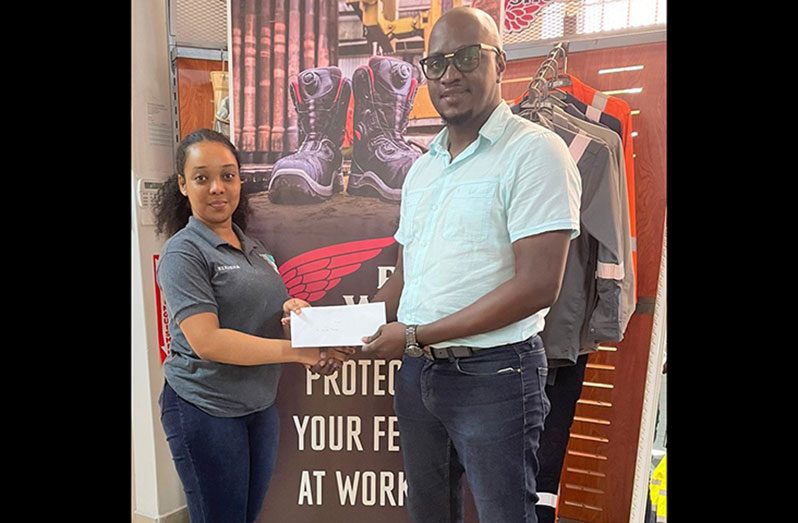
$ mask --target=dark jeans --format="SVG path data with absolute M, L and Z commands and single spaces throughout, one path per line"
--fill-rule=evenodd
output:
M 161 408 L 161 419 L 174 462 L 185 491 L 191 523 L 253 523 L 260 511 L 276 461 L 279 431 L 279 420 L 276 405 L 242 417 L 224 418 L 210 415 L 179 397 L 166 382 L 159 401 Z
M 465 471 L 481 522 L 486 523 L 536 523 L 535 504 L 537 500 L 535 481 L 538 465 L 536 454 L 540 435 L 549 406 L 545 393 L 547 365 L 541 338 L 536 336 L 527 341 L 483 350 L 471 357 L 431 361 L 425 357 L 416 358 L 404 356 L 402 366 L 397 375 L 394 408 L 398 418 L 405 471 L 408 481 L 408 509 L 412 520 L 418 523 L 451 523 L 463 521 L 463 493 L 462 476 Z

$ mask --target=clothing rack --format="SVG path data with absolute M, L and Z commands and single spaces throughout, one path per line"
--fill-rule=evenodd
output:
M 540 65 L 527 86 L 527 91 L 526 98 L 530 103 L 533 110 L 539 109 L 541 102 L 549 96 L 549 89 L 564 86 L 570 84 L 570 80 L 566 77 L 560 79 L 560 75 L 567 73 L 567 58 L 569 42 L 558 42 L 549 52 L 547 56 Z M 562 61 L 562 66 L 560 66 L 560 58 Z

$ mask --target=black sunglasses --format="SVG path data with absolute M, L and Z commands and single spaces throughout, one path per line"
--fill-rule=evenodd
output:
M 451 61 L 460 73 L 467 73 L 473 71 L 479 67 L 480 63 L 480 51 L 484 50 L 496 52 L 498 56 L 501 56 L 501 50 L 493 46 L 484 43 L 480 43 L 461 48 L 453 52 L 446 54 L 434 54 L 420 60 L 419 62 L 426 78 L 430 80 L 438 80 L 444 75 Z

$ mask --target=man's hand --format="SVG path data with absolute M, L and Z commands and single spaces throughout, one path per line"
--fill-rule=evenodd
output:
M 363 338 L 364 345 L 361 352 L 371 354 L 378 358 L 391 359 L 401 358 L 405 348 L 405 337 L 406 325 L 399 322 L 391 322 L 380 327 L 375 334 Z
M 313 365 L 306 365 L 306 368 L 315 374 L 330 375 L 338 371 L 349 357 L 357 351 L 352 347 L 335 347 L 333 348 L 319 348 L 319 354 L 320 358 L 318 362 Z

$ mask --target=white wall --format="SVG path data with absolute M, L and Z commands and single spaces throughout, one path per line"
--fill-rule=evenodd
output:
M 132 443 L 134 514 L 159 522 L 164 516 L 183 509 L 185 500 L 171 457 L 161 425 L 157 400 L 163 384 L 163 377 L 158 350 L 152 255 L 159 252 L 163 241 L 155 237 L 153 225 L 141 225 L 134 192 L 138 178 L 163 180 L 172 172 L 174 142 L 171 115 L 167 12 L 167 0 L 137 0 L 132 3 L 132 63 L 131 77 L 132 83 L 131 257 L 132 335 L 131 351 L 132 391 Z

